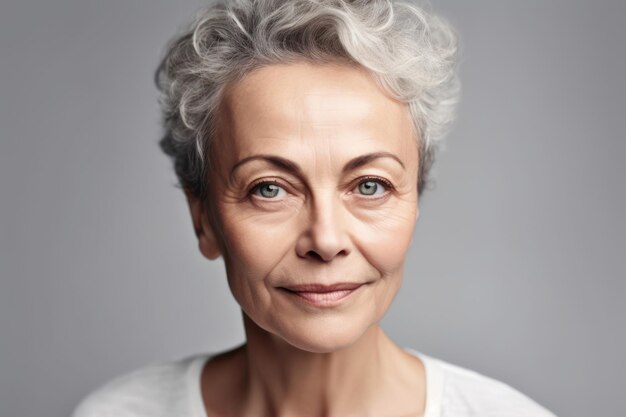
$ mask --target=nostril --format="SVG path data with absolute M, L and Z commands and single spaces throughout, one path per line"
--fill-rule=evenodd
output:
M 320 255 L 316 252 L 312 250 L 307 253 L 307 256 L 312 258 L 316 260 L 323 261 L 323 259 L 321 255 Z
M 329 252 L 326 256 L 323 251 L 321 253 L 314 250 L 311 250 L 306 253 L 306 257 L 307 257 L 316 261 L 327 262 L 332 261 L 336 257 L 342 255 L 347 255 L 349 252 L 343 249 L 338 252 L 333 252 L 335 251 Z

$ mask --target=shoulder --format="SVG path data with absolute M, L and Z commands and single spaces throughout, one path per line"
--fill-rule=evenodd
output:
M 187 392 L 186 380 L 189 367 L 195 357 L 189 357 L 177 360 L 153 362 L 144 367 L 125 374 L 109 381 L 90 393 L 80 401 L 73 411 L 72 417 L 111 417 L 164 416 L 177 414 L 180 407 L 186 406 Z
M 554 414 L 520 391 L 508 384 L 472 370 L 437 359 L 431 358 L 442 372 L 444 382 L 441 408 L 443 417 L 517 417 L 521 416 L 528 417 L 556 417 Z

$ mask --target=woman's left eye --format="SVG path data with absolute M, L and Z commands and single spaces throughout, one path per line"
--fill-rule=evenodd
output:
M 368 178 L 358 183 L 356 188 L 360 194 L 367 196 L 380 196 L 384 195 L 388 188 L 391 189 L 392 185 L 388 182 L 384 180 L 377 178 Z

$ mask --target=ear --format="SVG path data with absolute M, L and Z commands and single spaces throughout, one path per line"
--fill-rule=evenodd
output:
M 205 207 L 202 201 L 191 193 L 188 189 L 184 189 L 189 207 L 195 233 L 198 240 L 200 252 L 209 260 L 214 260 L 219 257 L 221 253 L 214 228 L 211 225 L 205 212 Z

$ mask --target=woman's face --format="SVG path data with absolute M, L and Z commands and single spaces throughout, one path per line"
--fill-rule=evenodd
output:
M 418 151 L 407 106 L 385 95 L 365 71 L 353 66 L 297 64 L 275 65 L 255 70 L 228 89 L 219 116 L 216 139 L 211 149 L 213 165 L 210 175 L 212 220 L 194 218 L 202 252 L 211 260 L 221 253 L 224 259 L 231 291 L 246 315 L 262 329 L 296 347 L 313 352 L 330 352 L 352 344 L 370 327 L 381 319 L 401 285 L 404 261 L 419 212 L 417 187 Z M 340 292 L 306 286 L 329 286 L 347 283 Z

